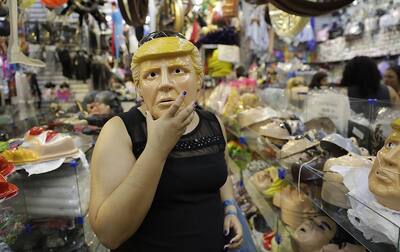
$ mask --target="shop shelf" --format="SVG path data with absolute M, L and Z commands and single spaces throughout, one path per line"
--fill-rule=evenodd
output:
M 309 193 L 305 192 L 311 200 L 315 206 L 337 223 L 337 224 L 347 232 L 358 242 L 371 252 L 399 252 L 400 249 L 397 245 L 397 248 L 391 244 L 381 243 L 375 243 L 365 238 L 362 232 L 355 228 L 350 221 L 347 214 L 347 209 L 337 207 L 323 201 L 319 196 L 315 195 L 310 195 Z M 375 213 L 377 218 L 390 223 L 395 224 L 370 208 L 367 204 L 363 203 L 365 207 L 371 211 L 371 213 Z M 298 181 L 294 181 L 291 175 L 287 174 L 286 178 L 292 185 L 298 188 Z M 307 166 L 302 167 L 309 172 L 314 173 L 322 179 L 322 174 L 317 172 L 313 169 Z M 354 199 L 356 200 L 362 203 L 361 199 Z M 400 230 L 400 227 L 397 228 Z

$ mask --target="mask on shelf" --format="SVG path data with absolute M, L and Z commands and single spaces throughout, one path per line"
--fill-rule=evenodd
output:
M 289 140 L 282 148 L 279 155 L 280 159 L 283 159 L 292 156 L 292 155 L 301 153 L 307 150 L 308 149 L 315 147 L 319 145 L 319 141 L 312 141 L 310 140 L 306 137 L 297 137 Z
M 392 122 L 393 133 L 387 138 L 384 146 L 378 153 L 369 176 L 369 189 L 375 196 L 378 202 L 384 206 L 397 211 L 400 211 L 400 118 Z
M 374 158 L 372 157 L 366 157 L 358 155 L 351 153 L 338 158 L 332 158 L 327 161 L 324 166 L 324 172 L 323 181 L 322 192 L 321 196 L 324 201 L 336 206 L 347 209 L 351 207 L 347 197 L 348 190 L 343 183 L 343 177 L 338 173 L 331 170 L 334 166 L 347 167 L 356 169 L 358 168 L 363 169 L 367 169 L 372 166 Z
M 351 152 L 360 155 L 360 150 L 359 148 L 351 139 L 345 138 L 339 134 L 335 133 L 330 135 L 329 135 L 322 139 L 321 142 L 321 147 L 325 150 L 329 152 L 333 157 L 339 157 L 345 155 L 349 152 Z
M 329 217 L 323 216 L 320 216 L 307 220 L 297 228 L 292 237 L 292 246 L 295 252 L 318 252 L 333 239 L 337 229 L 336 223 L 332 221 Z
M 245 93 L 241 95 L 241 99 L 244 109 L 249 109 L 258 107 L 260 104 L 260 100 L 258 96 L 256 94 L 252 93 Z
M 300 177 L 300 182 L 320 186 L 322 185 L 322 171 L 325 163 L 327 159 L 327 155 L 318 151 L 316 154 L 310 156 L 309 160 L 299 160 L 291 166 L 291 170 L 293 179 L 297 182 Z
M 273 204 L 281 208 L 281 217 L 283 222 L 293 228 L 297 228 L 299 226 L 307 219 L 313 217 L 317 215 L 317 211 L 315 210 L 311 201 L 303 192 L 299 192 L 296 188 L 289 186 L 282 189 L 279 194 L 275 195 L 273 200 Z M 304 186 L 301 187 L 305 188 Z
M 279 180 L 278 173 L 278 169 L 274 166 L 272 166 L 268 168 L 263 170 L 256 173 L 252 176 L 250 177 L 250 181 L 256 186 L 259 191 L 264 191 L 271 187 L 275 181 Z
M 336 133 L 336 127 L 335 125 L 330 118 L 326 117 L 322 117 L 318 118 L 315 118 L 308 121 L 304 123 L 305 127 L 306 130 L 310 130 L 314 129 L 316 130 L 320 130 L 326 133 L 327 134 L 331 134 Z
M 259 108 L 254 108 L 248 109 L 239 113 L 237 117 L 240 127 L 243 128 L 259 123 L 263 122 L 265 125 L 265 121 L 272 118 L 277 117 L 278 117 L 278 112 L 270 108 L 266 107 L 267 108 L 263 108 L 257 107 Z

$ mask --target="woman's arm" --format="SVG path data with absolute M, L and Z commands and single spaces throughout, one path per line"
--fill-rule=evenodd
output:
M 231 227 L 235 232 L 235 236 L 231 239 L 230 243 L 225 246 L 231 249 L 239 248 L 242 242 L 243 233 L 241 224 L 237 216 L 237 212 L 236 205 L 232 204 L 234 201 L 233 184 L 228 176 L 226 183 L 220 188 L 220 193 L 222 204 L 224 204 L 225 217 L 224 224 L 224 229 L 225 235 L 229 235 Z M 225 149 L 225 158 L 228 169 L 230 168 L 228 166 L 231 162 L 227 146 Z M 226 142 L 227 141 L 226 132 L 222 121 L 217 117 L 222 131 Z
M 126 240 L 135 233 L 144 219 L 152 203 L 167 156 L 190 123 L 193 118 L 193 106 L 190 105 L 178 112 L 183 102 L 184 95 L 181 95 L 164 115 L 155 121 L 148 112 L 146 118 L 148 135 L 145 149 L 136 161 L 132 153 L 132 142 L 122 120 L 118 117 L 112 118 L 103 128 L 97 141 L 92 158 L 91 169 L 91 196 L 89 212 L 90 223 L 94 231 L 104 245 L 113 249 L 118 247 Z
M 132 235 L 140 226 L 150 207 L 162 172 L 166 157 L 163 157 L 151 148 L 147 147 L 136 161 L 132 153 L 132 144 L 129 136 L 122 121 L 119 117 L 114 117 L 104 126 L 97 141 L 94 151 L 91 164 L 91 196 L 89 214 L 91 226 L 102 243 L 108 248 L 115 249 Z

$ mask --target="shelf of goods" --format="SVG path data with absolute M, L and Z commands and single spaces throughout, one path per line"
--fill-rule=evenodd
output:
M 327 182 L 324 176 L 324 172 L 319 171 L 306 164 L 302 166 L 303 171 L 299 170 L 301 174 L 308 172 L 309 176 L 318 178 L 317 181 L 310 182 L 305 188 L 303 183 L 293 178 L 291 170 L 286 167 L 286 164 L 279 159 L 269 156 L 265 146 L 261 144 L 260 137 L 252 129 L 246 128 L 240 129 L 231 118 L 220 116 L 223 119 L 228 136 L 238 142 L 252 154 L 252 160 L 263 160 L 269 166 L 279 167 L 280 173 L 284 173 L 283 178 L 287 183 L 300 192 L 304 193 L 318 212 L 324 214 L 332 219 L 340 229 L 346 232 L 356 241 L 370 251 L 377 252 L 391 252 L 400 251 L 399 237 L 400 225 L 390 218 L 390 216 L 384 214 L 372 206 L 370 202 L 365 202 L 362 198 L 348 192 L 345 196 L 351 203 L 351 207 L 357 207 L 357 209 L 339 207 L 326 202 L 321 197 L 322 184 Z M 250 179 L 253 174 L 247 169 L 242 169 L 242 175 L 243 183 L 248 193 L 268 224 L 278 233 L 287 232 L 293 235 L 293 230 L 286 225 L 282 219 L 282 214 L 280 209 L 274 206 L 271 199 L 265 196 Z M 330 195 L 338 195 L 343 194 L 343 187 L 331 187 Z M 381 227 L 387 228 L 385 231 L 376 230 L 375 224 L 368 225 L 370 223 L 381 223 Z M 359 219 L 358 212 L 362 213 L 370 219 Z M 386 242 L 375 242 L 379 239 Z M 370 228 L 369 230 L 365 228 L 366 226 Z
M 382 30 L 375 34 L 365 33 L 362 38 L 350 41 L 348 41 L 343 37 L 339 37 L 319 44 L 317 54 L 317 62 L 323 63 L 328 62 L 337 62 L 349 60 L 356 56 L 363 55 L 371 57 L 382 57 L 400 54 L 400 46 L 398 42 L 400 38 L 400 31 L 396 29 L 390 30 Z

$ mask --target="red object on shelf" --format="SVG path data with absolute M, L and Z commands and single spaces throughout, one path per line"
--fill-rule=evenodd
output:
M 58 133 L 58 132 L 52 130 L 48 130 L 50 131 L 47 131 L 46 139 L 45 141 L 46 143 L 52 140 Z
M 275 232 L 271 232 L 269 233 L 265 233 L 264 236 L 263 245 L 266 250 L 271 250 L 272 248 L 272 239 L 274 238 L 275 234 Z
M 41 3 L 45 6 L 51 8 L 56 8 L 61 7 L 65 4 L 66 4 L 68 0 L 41 0 Z
M 29 130 L 29 135 L 34 136 L 35 136 L 39 135 L 44 132 L 44 128 L 42 127 L 34 127 Z
M 4 178 L 1 174 L 0 177 L 0 201 L 1 201 L 12 198 L 13 197 L 17 195 L 19 190 L 17 186 L 13 184 L 6 181 L 5 176 Z
M 0 156 L 0 175 L 4 176 L 2 177 L 6 177 L 8 176 L 15 171 L 15 166 L 11 163 L 6 160 L 3 156 Z

